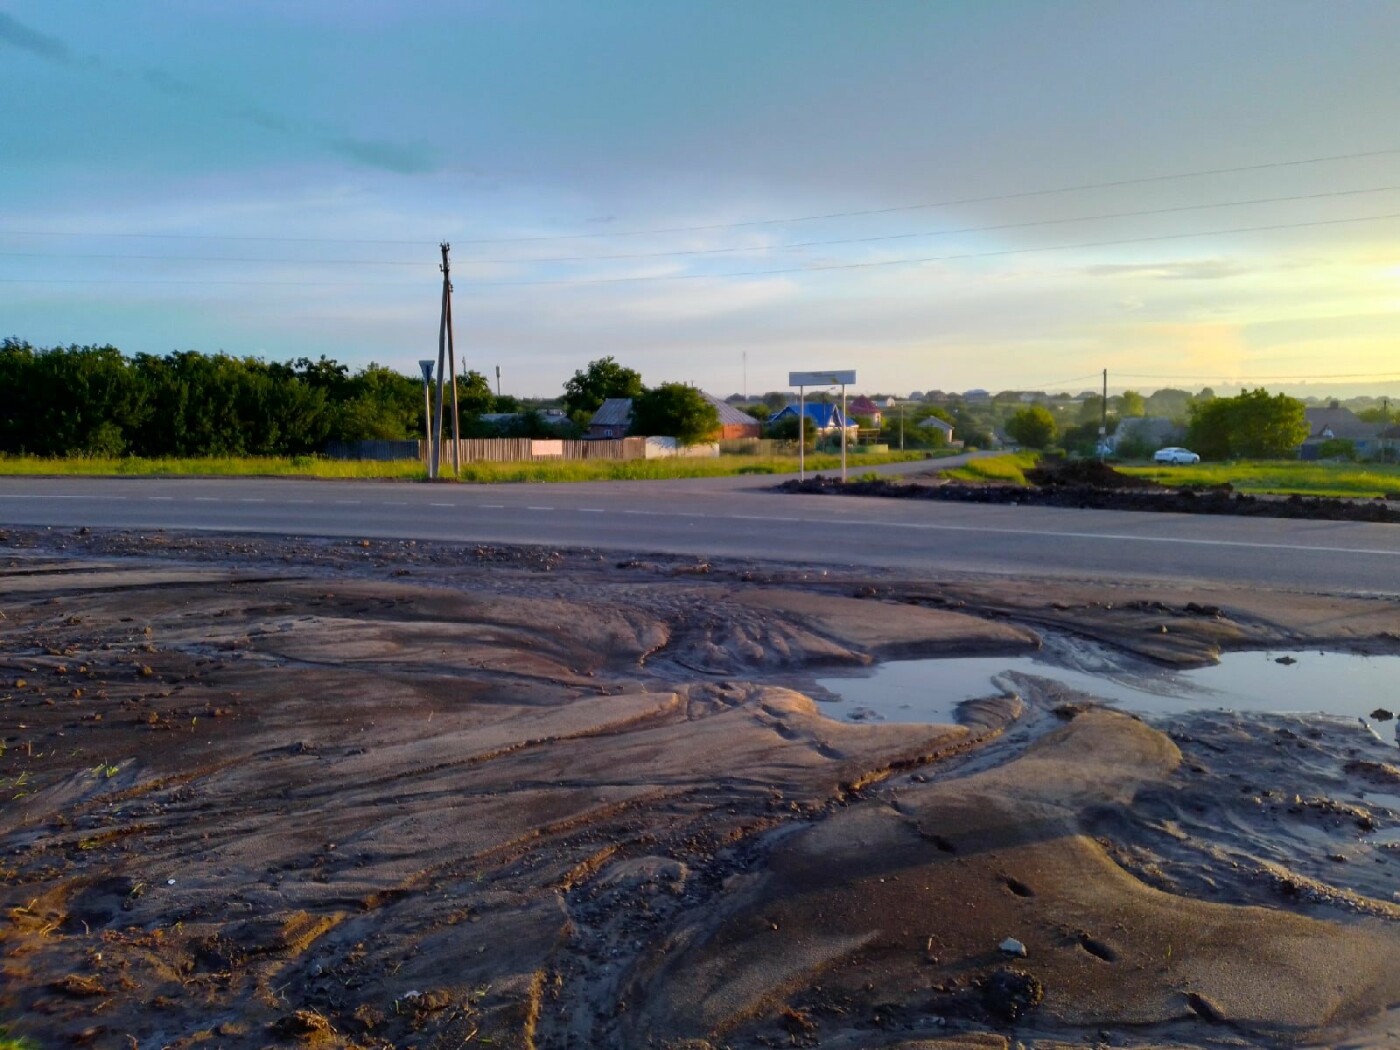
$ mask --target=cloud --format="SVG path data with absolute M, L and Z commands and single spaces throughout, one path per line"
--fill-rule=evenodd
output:
M 432 170 L 433 166 L 424 149 L 383 141 L 365 140 L 346 135 L 333 128 L 309 122 L 300 122 L 254 105 L 229 100 L 212 91 L 156 68 L 145 68 L 140 75 L 147 86 L 166 96 L 206 103 L 229 118 L 245 122 L 263 130 L 292 137 L 305 137 L 336 154 L 370 167 L 402 174 L 422 173 Z
M 369 166 L 400 174 L 420 174 L 434 170 L 434 165 L 425 149 L 391 142 L 365 140 L 339 136 L 321 139 L 321 145 L 347 158 Z
M 292 137 L 304 137 L 331 152 L 365 166 L 400 174 L 416 174 L 434 170 L 434 165 L 426 148 L 387 141 L 364 139 L 347 134 L 341 129 L 313 122 L 301 121 L 240 101 L 223 97 L 218 93 L 160 69 L 147 67 L 136 75 L 150 89 L 164 96 L 205 104 L 227 118 L 244 122 L 263 130 Z M 80 64 L 64 41 L 29 28 L 7 14 L 0 12 L 0 41 L 60 65 L 71 66 Z M 131 73 L 109 67 L 105 71 L 111 78 L 126 79 Z M 97 65 L 96 59 L 89 59 L 86 64 Z
M 51 61 L 66 65 L 74 62 L 74 57 L 66 44 L 60 40 L 29 28 L 7 14 L 0 12 L 0 40 L 20 49 Z
M 1080 272 L 1091 277 L 1143 277 L 1166 280 L 1213 280 L 1240 276 L 1248 272 L 1247 268 L 1235 262 L 1208 259 L 1149 263 L 1109 264 L 1097 265 L 1083 268 Z

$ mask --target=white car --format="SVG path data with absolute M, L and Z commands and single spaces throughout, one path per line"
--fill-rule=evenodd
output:
M 1199 455 L 1187 449 L 1178 447 L 1167 447 L 1158 450 L 1154 455 L 1154 462 L 1180 465 L 1200 463 Z

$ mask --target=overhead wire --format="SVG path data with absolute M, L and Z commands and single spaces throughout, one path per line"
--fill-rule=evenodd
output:
M 701 224 L 578 233 L 489 238 L 453 238 L 455 244 L 503 244 L 610 238 L 711 231 L 872 216 L 980 204 L 1208 177 L 1398 155 L 1400 148 L 1385 148 L 1376 150 L 1230 166 L 994 194 L 964 197 L 889 207 Z M 415 245 L 436 244 L 441 238 L 403 239 L 345 238 L 321 238 L 226 234 L 188 234 L 139 232 L 51 231 L 18 229 L 0 231 L 4 236 L 93 237 L 183 240 L 214 240 L 293 243 Z
M 642 275 L 617 277 L 516 281 L 473 281 L 465 288 L 468 292 L 485 288 L 559 286 L 577 287 L 612 284 L 785 275 L 960 261 L 1056 251 L 1120 246 L 1235 234 L 1333 226 L 1400 219 L 1400 211 L 1373 215 L 1238 227 L 1160 235 L 1013 248 L 935 256 L 866 261 L 713 273 Z M 0 283 L 15 284 L 153 284 L 226 285 L 419 287 L 418 282 L 399 282 L 388 286 L 384 282 L 194 279 L 0 278 Z
M 459 258 L 459 264 L 494 265 L 514 265 L 617 261 L 746 253 L 851 245 L 1012 230 L 1240 207 L 1367 195 L 1400 190 L 1400 184 L 1386 186 L 1327 191 L 1315 193 L 1214 202 L 996 224 L 904 233 L 775 244 L 613 255 L 506 258 Z M 47 258 L 136 261 L 166 261 L 228 263 L 282 263 L 306 265 L 411 266 L 437 265 L 436 259 L 401 260 L 379 259 L 319 259 L 253 256 L 229 256 L 109 253 L 31 252 L 0 250 L 0 258 Z

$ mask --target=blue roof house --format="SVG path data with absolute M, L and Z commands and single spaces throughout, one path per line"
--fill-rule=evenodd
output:
M 845 420 L 838 405 L 825 403 L 806 403 L 805 414 L 818 433 L 824 434 L 845 429 L 855 429 L 856 425 Z M 769 418 L 770 425 L 786 417 L 796 417 L 798 413 L 797 406 L 789 405 Z

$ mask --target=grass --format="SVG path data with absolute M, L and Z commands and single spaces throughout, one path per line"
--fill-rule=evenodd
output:
M 273 458 L 235 457 L 141 459 L 137 458 L 76 458 L 54 459 L 18 456 L 0 456 L 0 475 L 131 476 L 274 476 L 354 479 L 426 480 L 426 470 L 420 462 L 408 460 L 382 462 L 329 460 L 316 457 Z M 674 458 L 620 461 L 601 460 L 591 461 L 572 460 L 508 463 L 464 463 L 459 480 L 477 483 L 550 482 L 662 479 L 760 474 L 796 473 L 798 466 L 796 457 L 759 457 L 744 455 L 729 455 L 705 459 Z M 859 466 L 923 459 L 924 452 L 860 455 Z M 840 455 L 813 453 L 806 457 L 806 470 L 816 472 L 840 469 Z
M 1256 494 L 1291 494 L 1356 498 L 1370 498 L 1400 491 L 1400 464 L 1283 461 L 1244 461 L 1224 463 L 1204 463 L 1187 466 L 1173 466 L 1114 464 L 1123 473 L 1144 477 L 1172 486 L 1231 484 L 1237 492 Z
M 1024 471 L 1035 466 L 1039 459 L 1039 453 L 1028 451 L 1021 451 L 972 460 L 962 466 L 943 472 L 949 480 L 967 482 L 992 482 L 1006 484 L 1027 485 Z
M 6 1028 L 0 1027 L 0 1050 L 38 1050 L 37 1044 L 25 1039 L 10 1036 Z
M 334 478 L 423 479 L 427 475 L 422 463 L 410 460 L 381 462 L 332 460 L 310 456 L 284 457 L 170 457 L 150 458 L 128 457 L 84 457 L 52 458 L 0 455 L 0 475 L 62 476 L 278 476 Z

